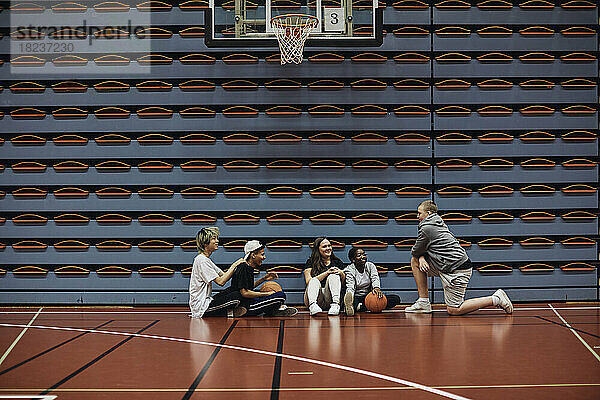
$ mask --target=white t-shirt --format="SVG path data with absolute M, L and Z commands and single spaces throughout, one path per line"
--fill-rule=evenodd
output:
M 355 294 L 358 296 L 366 296 L 371 290 L 371 283 L 370 272 L 365 268 L 362 274 L 357 269 L 355 274 L 356 281 L 356 285 Z
M 363 273 L 359 273 L 353 263 L 347 266 L 344 270 L 346 277 L 346 287 L 348 292 L 353 292 L 355 296 L 365 296 L 375 287 L 381 287 L 379 276 L 376 266 L 371 262 L 367 261 Z
M 216 278 L 223 274 L 223 271 L 215 265 L 213 261 L 203 254 L 199 254 L 194 259 L 190 281 L 189 290 L 190 297 L 189 304 L 191 311 L 191 316 L 195 318 L 201 318 L 212 300 L 212 281 Z

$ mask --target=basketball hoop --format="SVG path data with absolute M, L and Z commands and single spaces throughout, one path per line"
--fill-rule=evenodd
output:
M 303 50 L 304 44 L 308 36 L 318 26 L 318 18 L 309 15 L 297 14 L 286 14 L 271 18 L 270 24 L 276 35 L 278 41 L 281 54 L 281 64 L 291 63 L 300 64 L 303 59 Z

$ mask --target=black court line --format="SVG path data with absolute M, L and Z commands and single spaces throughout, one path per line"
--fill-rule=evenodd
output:
M 129 336 L 117 344 L 111 347 L 111 348 L 95 358 L 67 376 L 47 389 L 43 391 L 40 395 L 45 395 L 57 388 L 69 380 L 82 372 L 97 362 L 101 359 L 109 354 L 136 336 Z M 139 334 L 151 327 L 161 320 L 156 320 L 151 323 L 147 325 L 143 328 L 134 333 Z
M 536 318 L 540 319 L 553 324 L 569 329 L 571 329 L 580 333 L 591 336 L 595 338 L 599 338 L 600 340 L 600 336 L 591 333 L 571 326 L 568 326 L 562 323 L 557 322 L 544 318 L 545 317 L 536 316 Z
M 279 392 L 281 375 L 282 357 L 278 355 L 275 359 L 274 370 L 272 384 L 271 396 L 270 399 L 273 400 L 279 400 Z M 285 320 L 280 320 L 279 330 L 278 337 L 277 348 L 276 352 L 280 355 L 283 351 L 283 347 L 285 324 Z
M 215 359 L 222 347 L 218 346 L 220 347 L 216 347 L 211 355 L 198 375 L 192 383 L 182 398 L 182 400 L 189 400 L 194 393 L 203 378 Z M 239 321 L 235 320 L 224 335 L 219 342 L 219 344 L 224 344 L 232 332 Z
M 84 332 L 70 339 L 64 341 L 41 352 L 33 356 L 10 367 L 0 371 L 0 376 L 15 369 L 27 363 L 48 353 L 81 337 L 90 333 L 91 332 Z M 105 322 L 91 329 L 96 330 L 105 326 L 116 320 L 110 320 L 107 322 Z
M 383 328 L 381 329 L 390 328 L 413 328 L 426 326 L 429 327 L 445 327 L 449 328 L 464 327 L 489 327 L 493 325 L 492 323 L 470 324 L 445 324 L 423 323 L 418 324 L 386 325 L 340 325 L 339 327 L 333 328 L 330 326 L 321 326 L 317 329 L 323 330 L 342 329 L 358 329 Z M 545 326 L 548 324 L 540 322 L 534 323 L 535 322 L 527 323 L 507 323 L 504 325 L 513 326 Z M 274 326 L 246 326 L 244 327 L 238 327 L 239 330 L 244 329 L 268 329 L 272 330 Z M 303 326 L 287 326 L 286 329 L 291 330 L 299 330 L 312 328 L 308 325 Z M 591 322 L 587 323 L 577 323 L 580 325 L 591 325 L 596 326 L 598 323 Z M 541 318 L 532 316 L 529 318 Z
M 414 313 L 409 315 L 417 318 L 426 316 L 440 320 L 475 319 L 493 319 L 505 317 L 510 317 L 513 319 L 535 318 L 535 315 L 511 314 L 507 314 L 502 311 L 498 312 L 486 312 L 483 310 L 478 310 L 478 312 L 471 313 L 459 316 L 452 316 L 444 312 L 436 312 L 429 314 L 422 314 Z M 340 321 L 361 321 L 361 319 L 371 320 L 388 321 L 408 320 L 403 312 L 381 313 L 359 312 L 354 317 L 350 317 L 340 314 Z M 304 315 L 299 315 L 295 318 L 289 320 L 302 320 L 329 321 L 328 315 L 316 316 L 311 316 L 309 320 L 308 313 Z M 265 321 L 265 317 L 244 317 L 244 321 Z M 568 314 L 571 316 L 589 316 L 589 314 L 579 313 L 581 314 Z M 237 328 L 242 329 L 247 328 L 246 326 L 241 326 Z M 548 307 L 547 311 L 552 311 Z M 597 311 L 595 309 L 589 311 Z M 531 310 L 533 312 L 538 310 Z M 530 310 L 525 310 L 527 312 Z
M 72 322 L 81 321 L 83 317 L 77 316 L 77 318 L 55 318 L 45 314 L 45 309 L 40 316 L 36 321 L 47 322 L 48 319 L 54 323 L 63 322 Z M 122 322 L 141 322 L 148 323 L 148 317 L 143 319 L 119 319 L 113 321 Z M 106 317 L 102 318 L 89 318 L 85 315 L 85 322 L 99 322 L 106 321 Z M 120 317 L 123 315 L 114 315 L 116 313 L 112 313 L 113 315 L 108 315 L 108 317 Z M 2 316 L 5 315 L 0 312 L 0 320 L 2 320 Z M 31 318 L 23 319 L 24 320 L 29 321 Z M 13 320 L 17 318 L 9 318 Z M 110 312 L 105 314 L 111 314 Z

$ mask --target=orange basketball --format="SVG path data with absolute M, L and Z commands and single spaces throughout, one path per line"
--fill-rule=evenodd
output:
M 264 282 L 260 289 L 261 292 L 275 291 L 274 292 L 282 291 L 282 287 L 275 281 L 268 281 Z
M 365 301 L 365 305 L 368 310 L 372 312 L 381 312 L 387 305 L 387 299 L 384 294 L 382 298 L 378 298 L 377 295 L 372 292 L 371 292 L 366 296 Z

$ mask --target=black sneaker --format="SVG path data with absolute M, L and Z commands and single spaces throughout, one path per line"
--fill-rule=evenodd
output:
M 288 307 L 282 310 L 277 310 L 273 312 L 271 316 L 276 317 L 288 317 L 295 316 L 298 312 L 298 310 L 294 307 Z
M 235 318 L 243 316 L 247 313 L 247 308 L 246 308 L 242 306 L 239 306 L 235 308 L 234 307 L 233 314 Z

